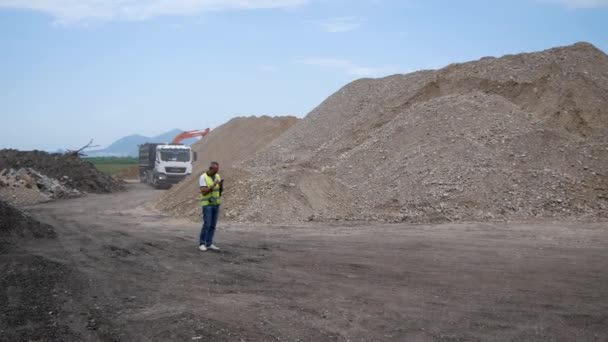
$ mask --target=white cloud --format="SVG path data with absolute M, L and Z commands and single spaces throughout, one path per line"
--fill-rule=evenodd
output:
M 300 63 L 322 67 L 334 68 L 343 70 L 347 74 L 362 77 L 375 77 L 382 76 L 399 72 L 398 68 L 390 67 L 370 67 L 358 65 L 349 60 L 344 59 L 322 58 L 311 58 L 299 61 Z
M 338 33 L 347 32 L 355 30 L 361 26 L 365 21 L 365 19 L 359 17 L 353 16 L 347 16 L 345 17 L 335 17 L 326 19 L 319 22 L 320 27 L 327 32 L 334 33 Z
M 549 2 L 561 4 L 573 8 L 585 8 L 604 7 L 608 7 L 608 0 L 539 0 L 545 2 Z
M 89 21 L 129 20 L 142 20 L 158 16 L 169 15 L 191 15 L 209 11 L 289 8 L 304 5 L 311 0 L 0 0 L 0 8 L 8 8 L 32 10 L 50 14 L 60 23 L 65 23 Z

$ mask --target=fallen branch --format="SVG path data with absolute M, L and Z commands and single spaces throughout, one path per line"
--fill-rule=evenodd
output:
M 77 150 L 72 150 L 66 149 L 65 155 L 83 156 L 87 156 L 81 152 L 86 149 L 91 148 L 99 147 L 101 145 L 92 145 L 94 140 L 95 139 L 91 139 L 86 145 Z

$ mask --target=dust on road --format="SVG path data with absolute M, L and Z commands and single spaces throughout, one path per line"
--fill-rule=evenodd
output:
M 23 250 L 72 269 L 62 272 L 69 298 L 54 316 L 72 331 L 73 340 L 98 341 L 463 341 L 549 340 L 554 341 L 606 341 L 608 337 L 608 231 L 606 224 L 498 224 L 393 225 L 365 224 L 348 226 L 316 223 L 308 226 L 273 226 L 220 223 L 217 240 L 222 252 L 198 252 L 197 247 L 199 225 L 145 209 L 143 204 L 162 193 L 138 184 L 130 184 L 127 192 L 43 204 L 28 208 L 34 217 L 55 227 L 59 240 L 25 244 Z M 5 333 L 22 327 L 2 327 Z

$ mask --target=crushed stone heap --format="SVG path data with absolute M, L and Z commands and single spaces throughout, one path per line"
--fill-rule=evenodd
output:
M 224 213 L 232 220 L 284 223 L 318 220 L 368 220 L 392 222 L 422 222 L 549 219 L 595 219 L 608 218 L 608 56 L 590 44 L 580 43 L 571 46 L 452 65 L 445 68 L 377 79 L 361 79 L 349 84 L 331 96 L 298 123 L 240 165 L 236 182 L 224 194 Z

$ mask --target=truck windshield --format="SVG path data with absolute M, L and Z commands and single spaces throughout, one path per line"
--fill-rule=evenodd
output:
M 161 150 L 160 154 L 161 156 L 161 160 L 164 161 L 173 161 L 186 162 L 190 161 L 190 152 L 187 150 Z

